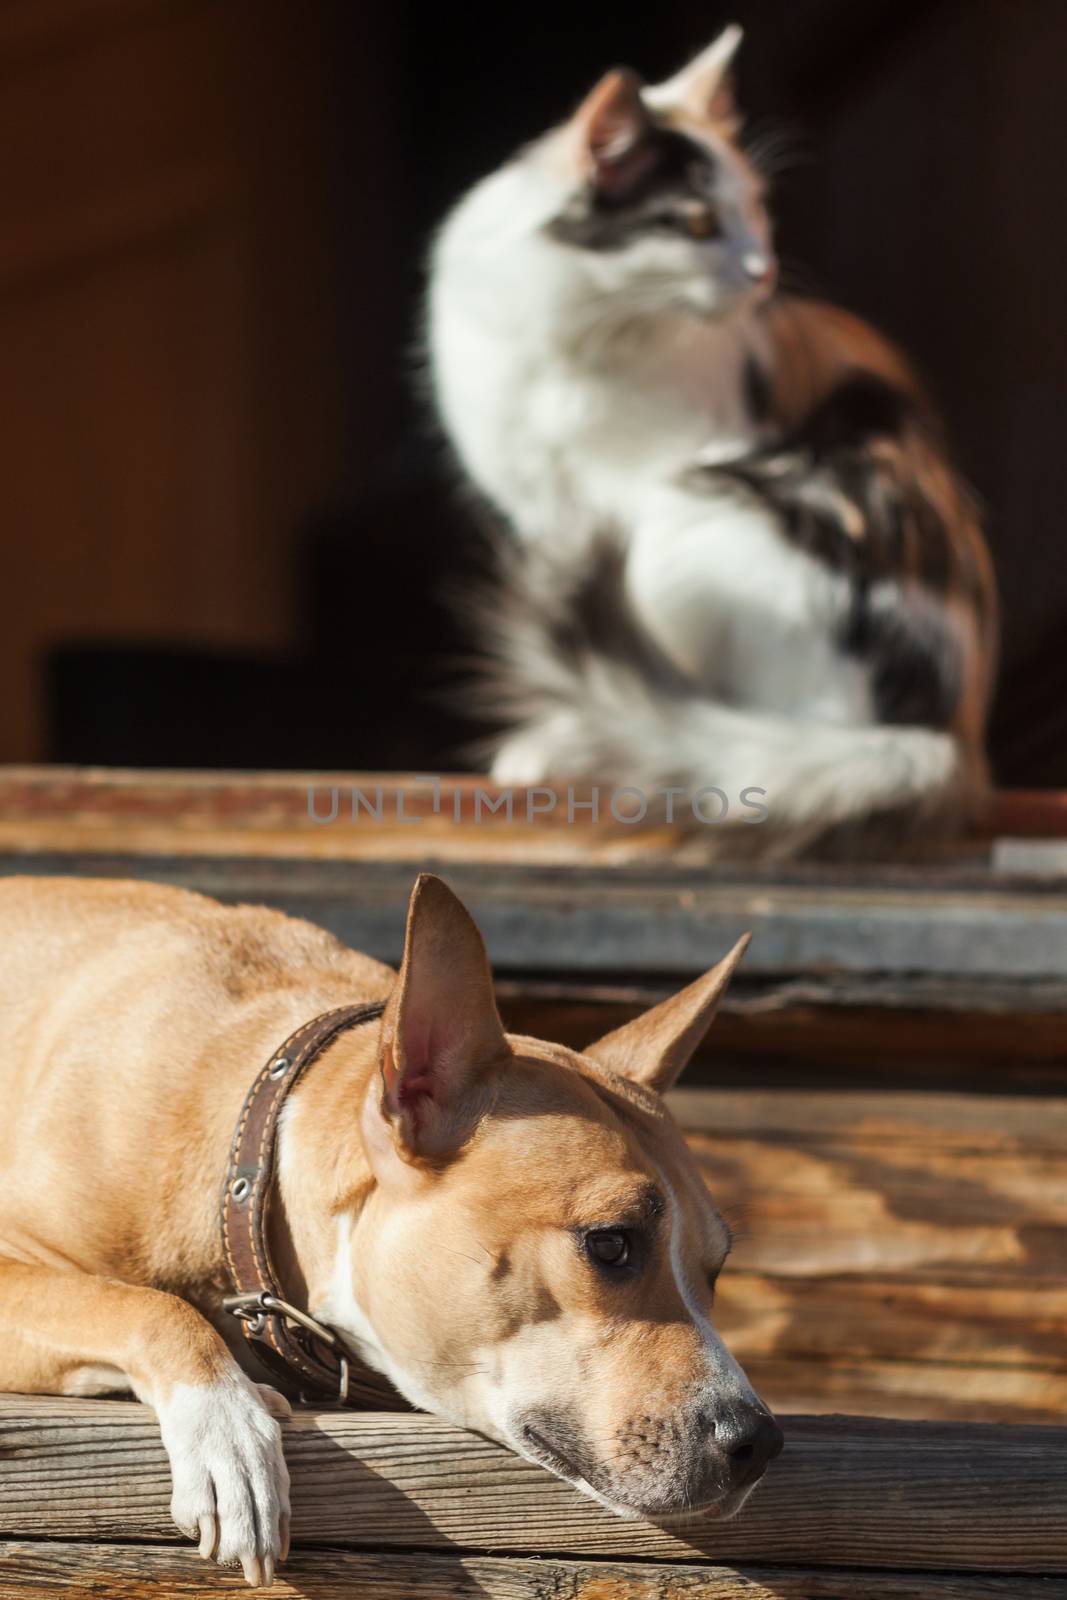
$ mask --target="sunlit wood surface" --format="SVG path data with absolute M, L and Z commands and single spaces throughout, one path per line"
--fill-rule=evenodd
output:
M 102 873 L 158 878 L 232 899 L 260 900 L 320 922 L 350 943 L 395 963 L 400 953 L 405 899 L 418 866 L 442 870 L 473 908 L 486 934 L 508 1026 L 580 1048 L 712 963 L 744 927 L 755 935 L 743 968 L 675 1103 L 712 1193 L 732 1223 L 738 1243 L 718 1289 L 716 1317 L 767 1399 L 783 1410 L 1025 1423 L 1067 1421 L 1067 873 L 999 871 L 991 856 L 991 838 L 1053 840 L 1067 812 L 1063 796 L 999 796 L 987 828 L 936 859 L 781 867 L 695 864 L 664 851 L 662 838 L 570 827 L 557 815 L 529 825 L 499 816 L 473 824 L 477 777 L 434 786 L 406 776 L 129 773 L 17 769 L 0 776 L 0 867 L 3 871 Z M 381 797 L 383 820 L 309 821 L 309 784 L 322 804 L 331 789 Z
M 1041 1588 L 1026 1575 L 1067 1573 L 1067 1430 L 878 1422 L 846 1417 L 785 1419 L 786 1448 L 738 1519 L 723 1525 L 701 1515 L 668 1527 L 618 1518 L 569 1486 L 494 1444 L 431 1417 L 307 1411 L 284 1426 L 285 1444 L 293 1480 L 293 1553 L 281 1592 L 309 1596 L 488 1596 L 492 1600 L 541 1600 L 562 1595 L 588 1600 L 671 1600 L 676 1596 L 839 1597 L 1063 1596 L 1063 1585 L 1047 1575 Z M 0 1588 L 0 1594 L 213 1595 L 237 1587 L 180 1544 L 169 1518 L 169 1475 L 155 1420 L 147 1409 L 126 1402 L 0 1398 Z

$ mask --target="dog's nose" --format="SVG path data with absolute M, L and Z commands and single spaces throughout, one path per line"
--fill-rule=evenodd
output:
M 716 1441 L 726 1455 L 732 1488 L 742 1488 L 757 1481 L 765 1471 L 767 1466 L 783 1449 L 784 1437 L 776 1421 L 766 1412 L 754 1408 L 731 1418 L 729 1423 L 716 1429 Z

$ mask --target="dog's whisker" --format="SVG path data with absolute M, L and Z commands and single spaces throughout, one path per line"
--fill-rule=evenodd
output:
M 480 1267 L 482 1264 L 475 1258 L 466 1254 L 466 1253 L 446 1245 L 438 1245 L 448 1253 L 459 1256 L 463 1259 L 469 1261 L 474 1265 Z M 486 1252 L 487 1257 L 489 1252 Z M 493 1258 L 489 1257 L 490 1261 Z
M 490 1372 L 486 1368 L 462 1363 L 444 1360 L 435 1360 L 428 1358 L 418 1358 L 412 1363 L 416 1366 L 430 1370 L 441 1370 L 465 1376 L 488 1376 Z

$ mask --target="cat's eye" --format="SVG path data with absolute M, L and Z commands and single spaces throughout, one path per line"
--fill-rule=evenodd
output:
M 605 1229 L 592 1231 L 585 1236 L 585 1248 L 590 1257 L 600 1265 L 616 1268 L 626 1266 L 630 1261 L 632 1246 L 631 1234 L 625 1230 L 609 1230 Z
M 685 212 L 683 226 L 693 239 L 706 239 L 714 237 L 721 231 L 718 219 L 714 211 L 709 207 L 701 207 Z

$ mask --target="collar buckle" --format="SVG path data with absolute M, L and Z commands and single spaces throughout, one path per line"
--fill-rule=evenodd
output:
M 350 1374 L 349 1361 L 337 1331 L 268 1291 L 225 1297 L 222 1303 L 224 1310 L 246 1324 L 248 1333 L 255 1338 L 265 1331 L 267 1316 L 278 1315 L 301 1326 L 329 1348 L 338 1361 L 338 1401 L 343 1404 L 348 1398 Z

